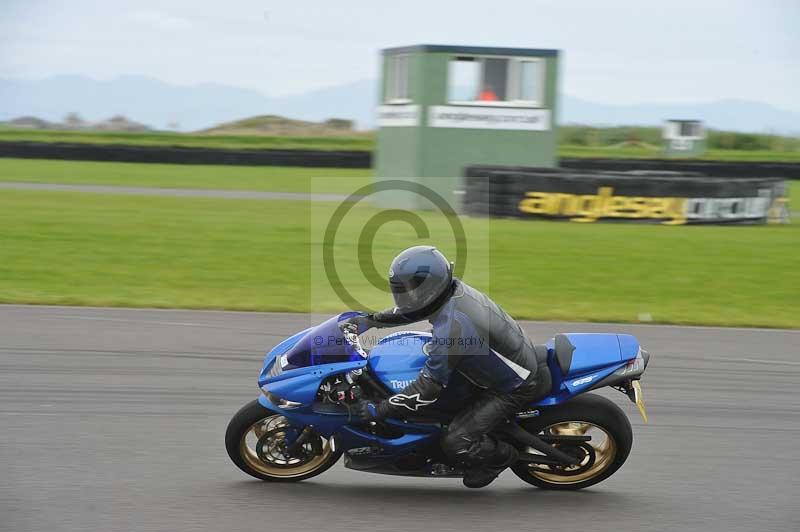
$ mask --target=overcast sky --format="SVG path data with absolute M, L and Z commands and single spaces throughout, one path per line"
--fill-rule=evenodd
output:
M 237 0 L 109 1 L 0 0 L 0 78 L 40 78 L 58 74 L 81 74 L 104 80 L 126 74 L 140 74 L 183 85 L 211 82 L 257 89 L 268 95 L 281 95 L 377 77 L 379 48 L 418 43 L 557 48 L 563 51 L 561 91 L 584 99 L 606 103 L 692 102 L 734 98 L 765 102 L 800 112 L 800 0 L 705 0 L 657 2 L 644 0 L 560 1 L 409 1 L 293 0 L 289 2 Z

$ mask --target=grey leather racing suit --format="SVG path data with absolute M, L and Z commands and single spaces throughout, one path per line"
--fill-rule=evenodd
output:
M 397 416 L 409 411 L 423 413 L 425 405 L 433 404 L 456 371 L 476 386 L 477 393 L 452 420 L 441 442 L 445 453 L 464 462 L 477 464 L 489 459 L 495 452 L 497 443 L 487 435 L 495 426 L 549 392 L 552 383 L 544 352 L 535 350 L 533 344 L 516 321 L 487 296 L 458 279 L 454 279 L 451 289 L 434 305 L 435 309 L 405 316 L 392 309 L 369 316 L 376 327 L 397 326 L 427 319 L 432 325 L 432 338 L 426 349 L 428 359 L 415 381 L 381 405 L 384 415 Z

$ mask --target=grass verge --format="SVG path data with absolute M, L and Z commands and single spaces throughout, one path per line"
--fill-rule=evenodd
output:
M 236 149 L 294 149 L 368 151 L 375 146 L 371 135 L 361 134 L 350 137 L 332 136 L 296 136 L 235 135 L 190 134 L 163 132 L 138 133 L 124 132 L 92 132 L 45 130 L 30 130 L 0 127 L 0 142 L 11 142 L 74 143 L 83 144 L 144 146 Z
M 321 242 L 319 220 L 325 220 L 337 205 L 330 203 L 124 196 L 78 193 L 1 190 L 0 195 L 0 303 L 15 303 L 337 312 L 344 306 L 329 289 L 318 289 L 324 273 L 314 255 Z M 470 264 L 487 264 L 486 268 L 468 267 L 465 280 L 488 292 L 513 315 L 520 318 L 631 322 L 646 314 L 661 323 L 781 327 L 800 328 L 800 255 L 798 225 L 737 227 L 675 227 L 629 224 L 580 224 L 510 220 L 464 219 L 471 248 L 485 254 L 483 263 L 474 255 Z M 390 297 L 367 286 L 356 262 L 359 233 L 376 209 L 358 205 L 345 220 L 334 246 L 343 283 L 370 307 L 388 306 Z M 393 221 L 380 229 L 371 252 L 380 273 L 398 250 L 416 242 L 411 228 Z M 419 213 L 431 229 L 433 243 L 447 242 L 446 222 L 430 213 Z
M 559 151 L 559 157 L 590 158 L 633 159 L 661 159 L 666 158 L 659 148 L 633 147 L 596 147 L 561 145 Z M 800 162 L 800 151 L 739 150 L 731 149 L 709 149 L 702 157 L 696 158 L 700 160 L 734 162 Z
M 245 190 L 287 192 L 309 192 L 313 180 L 313 191 L 319 193 L 348 193 L 371 182 L 372 171 L 368 169 L 302 168 L 294 167 L 254 167 L 125 163 L 42 160 L 0 158 L 0 182 L 13 182 L 110 185 L 165 188 L 183 188 Z M 800 181 L 789 181 L 791 205 L 800 206 Z
M 371 182 L 372 171 L 368 169 L 342 169 L 334 168 L 218 166 L 210 165 L 147 164 L 131 163 L 12 159 L 0 158 L 0 181 L 12 181 L 36 183 L 84 184 L 176 188 L 247 190 L 285 192 L 308 192 L 312 178 L 315 192 L 346 193 Z M 331 177 L 327 185 L 325 180 L 318 177 Z

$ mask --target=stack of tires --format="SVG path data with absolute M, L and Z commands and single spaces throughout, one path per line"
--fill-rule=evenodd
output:
M 611 195 L 632 198 L 684 198 L 688 200 L 697 199 L 701 202 L 710 199 L 768 197 L 770 201 L 785 196 L 785 184 L 783 178 L 763 177 L 716 177 L 694 172 L 679 172 L 658 170 L 616 171 L 589 171 L 559 168 L 484 166 L 471 166 L 466 168 L 463 212 L 467 215 L 501 217 L 531 217 L 520 209 L 520 204 L 529 193 L 551 193 L 582 196 L 597 195 L 602 186 Z M 731 219 L 727 220 L 715 220 L 711 223 L 722 221 L 752 223 L 759 223 L 758 220 Z
M 559 168 L 471 166 L 466 169 L 465 178 L 465 193 L 463 205 L 463 211 L 467 214 L 481 216 L 506 217 L 515 217 L 521 215 L 518 208 L 520 200 L 524 197 L 530 186 L 526 176 L 549 177 L 561 177 L 567 173 Z

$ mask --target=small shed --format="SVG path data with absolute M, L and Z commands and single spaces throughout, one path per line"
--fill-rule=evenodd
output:
M 670 119 L 665 122 L 663 130 L 664 150 L 665 155 L 673 157 L 698 157 L 703 155 L 706 150 L 706 132 L 702 121 L 698 120 L 676 119 Z

